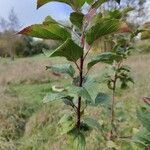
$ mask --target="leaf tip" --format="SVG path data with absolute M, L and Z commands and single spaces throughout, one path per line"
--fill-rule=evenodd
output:
M 29 34 L 32 30 L 31 27 L 27 27 L 22 30 L 17 33 L 20 34 L 28 35 L 28 32 Z
M 37 9 L 39 9 L 42 5 L 41 0 L 38 0 L 37 3 Z

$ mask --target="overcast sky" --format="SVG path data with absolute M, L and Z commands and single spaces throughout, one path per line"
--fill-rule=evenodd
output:
M 37 0 L 0 0 L 0 17 L 7 19 L 10 9 L 13 7 L 19 19 L 22 26 L 30 25 L 34 23 L 38 23 L 42 22 L 42 21 L 46 16 L 50 15 L 54 18 L 58 20 L 63 20 L 68 19 L 69 15 L 68 17 L 69 12 L 71 12 L 71 8 L 67 5 L 65 5 L 61 3 L 55 3 L 53 2 L 44 6 L 37 10 L 36 8 L 36 4 Z
M 61 3 L 53 2 L 46 5 L 37 10 L 36 8 L 36 4 L 37 0 L 0 0 L 0 17 L 7 19 L 9 12 L 11 8 L 15 8 L 14 9 L 20 21 L 22 27 L 23 27 L 36 23 L 41 23 L 44 19 L 46 16 L 50 15 L 54 18 L 58 20 L 64 20 L 68 19 L 69 16 L 68 16 L 71 11 L 71 8 L 67 5 Z M 150 0 L 147 0 L 146 6 L 144 7 L 148 8 L 146 10 L 146 14 L 145 19 L 146 21 L 150 21 Z

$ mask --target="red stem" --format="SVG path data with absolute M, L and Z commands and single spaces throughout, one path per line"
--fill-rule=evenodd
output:
M 115 89 L 116 89 L 116 77 L 115 78 L 113 83 L 113 95 L 112 95 L 112 105 L 111 105 L 111 131 L 110 131 L 110 140 L 113 140 L 114 139 L 114 120 L 115 120 L 115 112 L 114 112 L 114 106 L 115 106 Z M 115 75 L 116 76 L 116 75 Z
M 79 96 L 78 99 L 77 114 L 77 128 L 80 128 L 81 120 L 81 96 Z M 83 79 L 83 70 L 84 60 L 84 56 L 81 56 L 80 61 L 79 78 L 80 76 L 79 87 L 82 87 Z M 82 35 L 81 40 L 81 45 L 83 49 L 84 47 L 84 42 L 85 38 L 84 40 L 84 35 Z
M 78 102 L 77 115 L 77 127 L 80 128 L 81 116 L 81 96 L 78 97 Z M 83 79 L 83 66 L 84 60 L 82 56 L 80 59 L 80 78 L 79 87 L 82 87 Z
M 113 133 L 115 132 L 113 131 L 117 129 L 114 129 L 115 115 L 115 109 L 114 111 L 115 103 L 115 97 L 116 87 L 117 77 L 117 73 L 116 71 L 113 82 L 112 97 L 111 113 L 111 127 L 110 136 L 110 140 L 113 140 L 114 139 L 116 135 L 113 135 L 117 133 Z M 119 62 L 117 68 L 118 70 L 120 68 L 121 62 Z

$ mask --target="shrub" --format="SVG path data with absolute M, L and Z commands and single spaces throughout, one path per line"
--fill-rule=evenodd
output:
M 47 69 L 51 70 L 52 72 L 66 74 L 70 77 L 71 83 L 65 87 L 60 89 L 59 87 L 53 91 L 47 94 L 43 100 L 44 103 L 52 102 L 57 100 L 62 101 L 68 108 L 66 112 L 63 116 L 58 123 L 59 131 L 61 135 L 66 135 L 70 142 L 72 149 L 79 150 L 84 150 L 86 145 L 86 139 L 87 133 L 93 129 L 101 132 L 102 137 L 108 148 L 117 148 L 115 143 L 120 136 L 118 133 L 116 124 L 115 120 L 115 106 L 116 90 L 118 79 L 121 83 L 121 88 L 124 89 L 128 87 L 128 82 L 133 82 L 133 80 L 130 76 L 130 68 L 123 65 L 123 61 L 128 57 L 132 48 L 129 42 L 136 36 L 137 32 L 131 32 L 131 30 L 127 24 L 124 20 L 124 16 L 132 9 L 122 10 L 111 10 L 106 14 L 98 13 L 98 8 L 107 0 L 101 1 L 88 1 L 88 3 L 90 8 L 85 15 L 82 10 L 82 7 L 87 0 L 79 1 L 70 1 L 62 0 L 58 2 L 64 2 L 72 7 L 73 11 L 70 15 L 70 19 L 72 26 L 67 27 L 56 21 L 49 16 L 45 18 L 44 22 L 41 24 L 37 24 L 27 27 L 18 33 L 21 34 L 46 39 L 51 39 L 61 41 L 62 43 L 55 51 L 48 53 L 44 53 L 49 57 L 64 57 L 71 63 L 63 64 L 55 64 L 47 67 Z M 111 69 L 110 74 L 108 74 L 106 78 L 108 87 L 112 92 L 112 100 L 106 93 L 100 92 L 95 78 L 89 75 L 89 72 L 93 66 L 98 63 L 104 63 L 110 66 Z M 112 103 L 108 105 L 109 108 L 108 115 L 111 111 L 110 123 L 103 130 L 99 122 L 95 118 L 91 118 L 84 113 L 88 107 L 96 106 L 109 103 L 110 99 Z M 92 58 L 88 64 L 85 63 L 88 55 L 94 42 L 103 37 L 108 37 L 108 35 L 111 35 L 115 42 L 115 44 L 111 52 L 104 53 Z M 38 0 L 37 4 L 38 8 L 52 0 Z M 121 1 L 114 0 L 118 3 Z M 123 33 L 128 33 L 129 35 L 125 34 Z
M 144 98 L 145 105 L 138 109 L 137 112 L 137 117 L 141 123 L 142 125 L 142 126 L 134 137 L 135 142 L 140 146 L 142 147 L 140 148 L 146 149 L 148 150 L 150 146 L 150 116 L 149 118 L 150 114 L 150 98 Z
M 150 44 L 149 40 L 142 40 L 140 41 L 136 44 L 137 48 L 140 53 L 150 53 Z
M 42 53 L 43 48 L 44 49 L 47 49 L 48 51 L 49 47 L 46 43 L 45 43 L 42 41 L 34 41 L 32 44 L 32 48 L 33 49 L 29 50 L 30 54 L 30 56 Z

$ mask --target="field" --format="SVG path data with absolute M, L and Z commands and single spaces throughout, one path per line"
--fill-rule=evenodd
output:
M 58 103 L 58 102 L 47 104 L 43 104 L 42 101 L 44 95 L 52 90 L 52 86 L 60 84 L 60 82 L 66 84 L 65 79 L 69 82 L 69 78 L 63 75 L 57 76 L 51 73 L 45 69 L 45 66 L 56 63 L 66 62 L 62 59 L 52 59 L 50 60 L 41 55 L 36 57 L 28 58 L 21 58 L 17 59 L 13 62 L 7 59 L 0 59 L 0 150 L 69 150 L 66 145 L 65 141 L 66 137 L 59 136 L 57 125 L 58 121 L 63 114 L 65 109 L 64 103 Z M 123 92 L 118 91 L 117 93 L 118 105 L 116 106 L 118 109 L 118 115 L 120 115 L 120 118 L 126 121 L 119 124 L 119 132 L 124 136 L 128 136 L 133 135 L 140 129 L 140 124 L 136 117 L 136 109 L 143 104 L 142 97 L 150 97 L 150 54 L 135 54 L 130 57 L 128 61 L 125 63 L 130 65 L 133 71 L 133 75 L 135 82 L 134 86 L 131 84 L 129 89 Z M 92 131 L 88 137 L 87 142 L 87 150 L 93 150 L 106 149 L 103 143 L 100 142 L 100 133 Z M 103 121 L 106 120 L 101 113 L 103 109 L 102 107 L 95 108 L 90 106 L 85 113 L 95 117 L 102 124 Z M 97 80 L 100 82 L 102 73 L 104 68 L 103 64 L 97 64 L 91 72 L 95 76 L 97 76 Z M 134 150 L 134 145 L 131 145 L 130 147 L 122 149 L 117 145 L 118 150 Z M 100 83 L 100 87 L 104 91 L 109 92 L 104 84 Z M 117 142 L 122 142 L 122 146 L 125 142 L 119 141 Z

